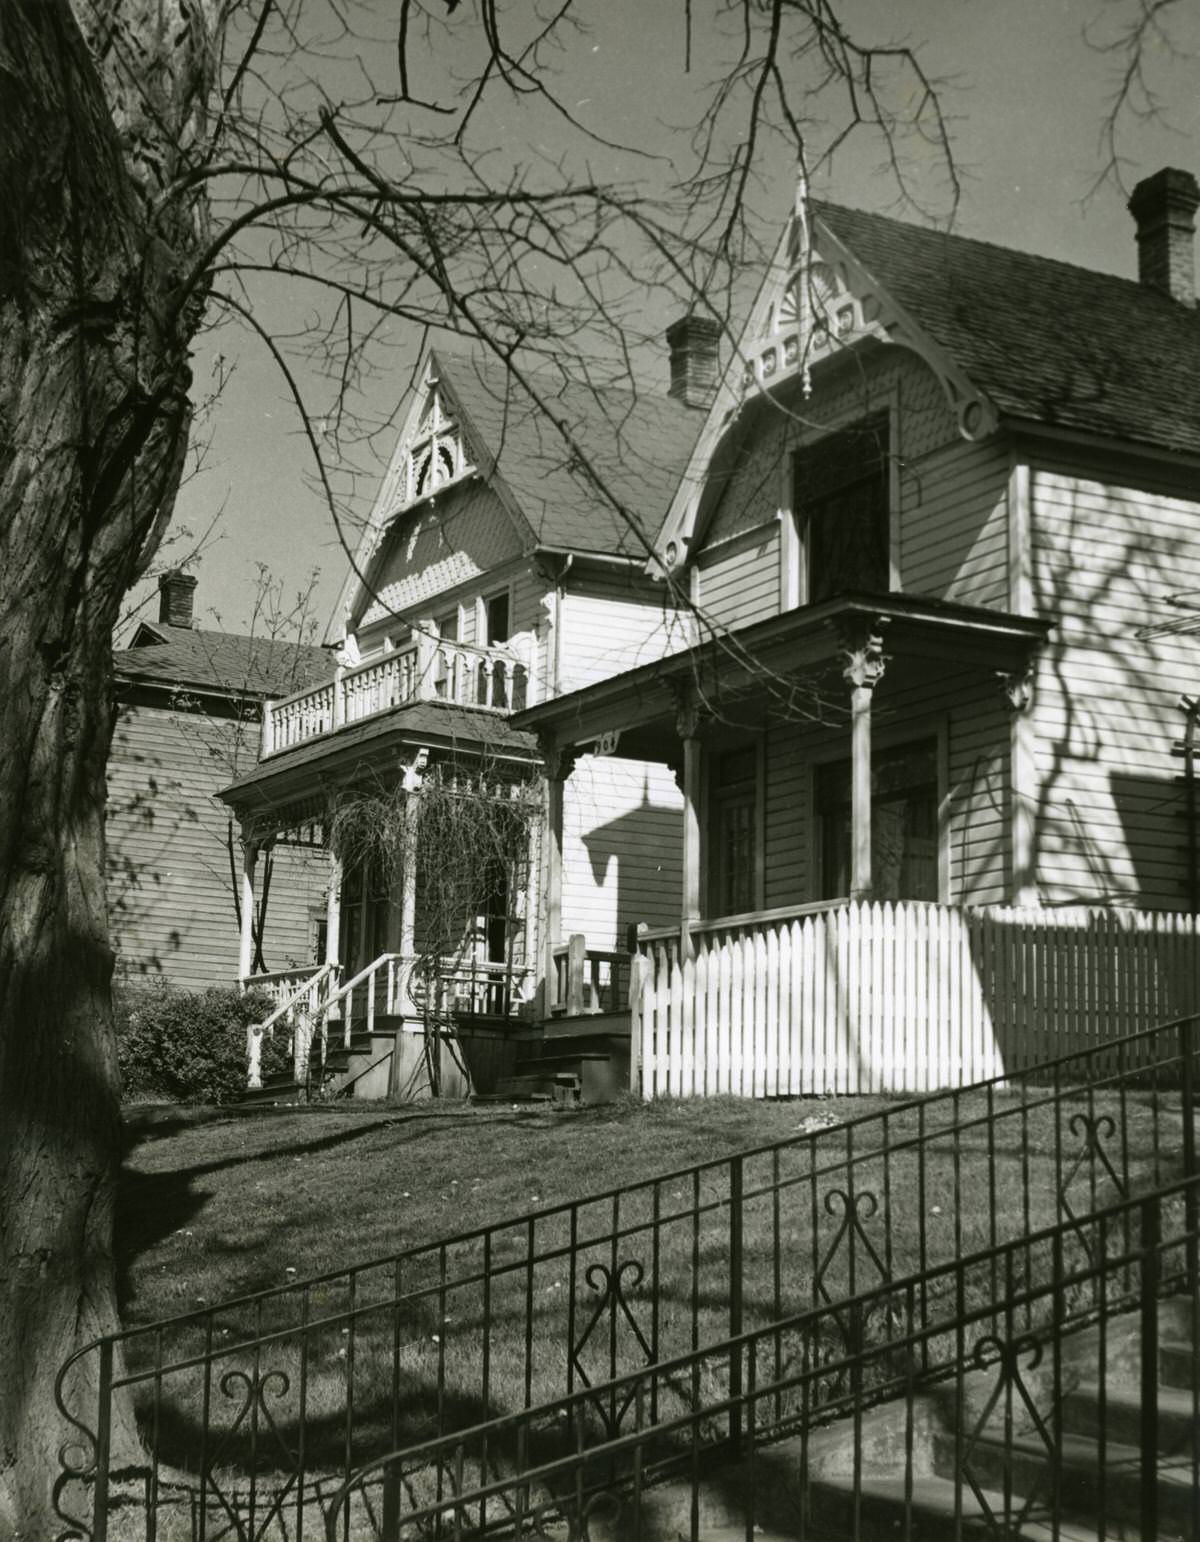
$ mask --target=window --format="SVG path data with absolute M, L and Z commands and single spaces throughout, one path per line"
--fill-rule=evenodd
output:
M 434 629 L 440 639 L 451 642 L 459 642 L 459 608 L 455 607 L 435 618 Z
M 937 743 L 933 738 L 875 752 L 872 758 L 872 890 L 879 899 L 938 900 L 938 820 Z M 817 768 L 816 801 L 821 864 L 821 898 L 845 897 L 850 891 L 851 814 L 850 805 L 850 761 L 843 760 Z
M 854 428 L 826 436 L 795 456 L 795 502 L 806 553 L 807 603 L 815 603 L 851 589 L 886 593 L 890 587 L 890 509 L 887 417 L 879 417 Z
M 483 645 L 498 645 L 508 641 L 510 635 L 509 592 L 505 590 L 484 600 L 483 607 L 484 634 L 482 639 Z
M 716 758 L 710 796 L 713 864 L 712 893 L 713 911 L 718 915 L 737 915 L 757 909 L 758 754 L 755 747 L 724 753 Z

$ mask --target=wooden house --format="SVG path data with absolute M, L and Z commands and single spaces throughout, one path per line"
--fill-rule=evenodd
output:
M 682 789 L 679 913 L 663 928 L 648 905 L 634 987 L 635 1082 L 648 1093 L 853 1091 L 955 1085 L 1196 1009 L 1197 824 L 1192 754 L 1200 584 L 1200 332 L 1193 286 L 1193 218 L 1200 192 L 1191 175 L 1168 169 L 1140 184 L 1132 196 L 1140 279 L 1134 281 L 800 197 L 659 531 L 649 571 L 698 628 L 694 646 L 529 705 L 512 724 L 539 737 L 550 773 L 586 768 L 597 751 L 676 768 Z
M 635 923 L 667 924 L 678 913 L 680 792 L 662 761 L 592 756 L 570 780 L 552 780 L 548 824 L 536 819 L 524 863 L 508 862 L 471 902 L 458 939 L 428 937 L 435 863 L 347 856 L 337 821 L 373 796 L 383 819 L 429 812 L 433 792 L 526 800 L 531 780 L 542 811 L 541 753 L 534 735 L 512 728 L 513 714 L 691 644 L 691 623 L 645 568 L 703 415 L 679 396 L 648 398 L 534 371 L 514 378 L 498 364 L 438 348 L 428 353 L 407 406 L 395 451 L 341 594 L 329 636 L 337 661 L 326 679 L 270 704 L 263 718 L 260 762 L 222 794 L 238 818 L 245 845 L 243 915 L 252 914 L 259 849 L 297 829 L 321 826 L 330 852 L 323 968 L 262 981 L 245 935 L 239 974 L 275 990 L 295 1048 L 294 1078 L 312 1080 L 315 1059 L 338 1070 L 338 1085 L 365 1095 L 412 1092 L 443 1072 L 449 1090 L 491 1091 L 513 1072 L 521 1046 L 540 1045 L 538 1084 L 579 1086 L 596 1067 L 579 1062 L 588 1042 L 600 1067 L 608 1063 L 606 1027 L 627 1044 L 628 932 Z M 541 1024 L 557 1025 L 569 1008 L 590 1018 L 556 1058 Z M 444 1056 L 429 1064 L 430 971 L 435 964 Z M 570 951 L 570 938 L 585 938 L 589 956 Z
M 241 848 L 217 791 L 257 756 L 263 702 L 325 673 L 328 663 L 323 650 L 311 646 L 199 627 L 194 620 L 195 576 L 173 570 L 160 578 L 158 620 L 139 623 L 127 647 L 113 655 L 117 712 L 109 763 L 106 821 L 106 882 L 118 982 L 164 980 L 189 990 L 229 981 L 238 960 Z M 309 848 L 281 845 L 273 852 L 266 906 L 270 943 L 259 934 L 253 938 L 259 968 L 287 969 L 310 964 L 324 917 L 324 858 Z

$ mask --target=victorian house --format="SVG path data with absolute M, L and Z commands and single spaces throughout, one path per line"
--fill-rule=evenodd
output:
M 436 347 L 425 357 L 390 465 L 343 588 L 328 640 L 334 651 L 326 679 L 271 703 L 263 719 L 260 762 L 223 792 L 243 835 L 244 915 L 253 913 L 262 852 L 316 830 L 329 852 L 320 966 L 265 976 L 254 969 L 252 938 L 244 933 L 240 975 L 278 997 L 281 1022 L 295 1041 L 294 1079 L 311 1081 L 319 1060 L 325 1082 L 366 1095 L 416 1093 L 443 1070 L 447 1090 L 489 1093 L 533 1056 L 536 1088 L 574 1092 L 628 1058 L 628 934 L 637 923 L 667 924 L 678 912 L 680 794 L 671 770 L 659 762 L 589 755 L 567 785 L 552 778 L 547 808 L 537 736 L 513 726 L 513 715 L 691 643 L 691 623 L 645 568 L 703 417 L 681 394 L 635 395 L 534 371 L 514 379 L 501 365 Z M 448 878 L 449 851 L 393 863 L 339 838 L 347 808 L 379 820 L 430 815 L 434 795 L 480 806 L 535 811 L 523 851 L 478 850 L 478 883 Z M 437 953 L 438 1020 L 445 1063 L 429 1064 L 430 953 Z M 430 936 L 436 897 L 453 881 L 460 913 L 450 935 Z
M 679 912 L 665 928 L 645 914 L 634 986 L 634 1083 L 648 1093 L 898 1090 L 962 1084 L 1164 1021 L 1197 1006 L 1197 826 L 1192 752 L 1200 595 L 1200 331 L 1193 288 L 1193 217 L 1200 195 L 1191 175 L 1168 169 L 1139 184 L 1131 200 L 1140 279 L 1129 280 L 801 197 L 672 498 L 647 570 L 697 621 L 696 645 L 531 705 L 512 724 L 539 736 L 550 772 L 585 767 L 596 748 L 680 771 Z

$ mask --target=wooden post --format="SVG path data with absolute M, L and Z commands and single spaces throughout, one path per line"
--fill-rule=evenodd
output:
M 268 700 L 263 702 L 261 729 L 260 758 L 265 758 L 273 751 L 273 730 L 272 715 L 273 703 Z
M 851 897 L 857 899 L 869 898 L 872 888 L 871 771 L 871 724 L 873 692 L 885 673 L 886 660 L 882 650 L 882 631 L 890 619 L 884 616 L 868 616 L 841 623 L 839 627 L 841 650 L 846 661 L 843 676 L 851 691 Z
M 1032 664 L 1027 669 L 1011 673 L 1000 673 L 998 677 L 1010 710 L 1010 801 L 1012 856 L 1011 904 L 1020 907 L 1031 907 L 1037 904 L 1035 844 L 1036 766 L 1035 732 L 1031 709 L 1034 681 L 1034 668 Z
M 547 736 L 539 735 L 539 745 L 545 766 L 546 784 L 546 837 L 543 861 L 543 912 L 546 924 L 542 940 L 543 992 L 544 1011 L 547 1016 L 558 1004 L 554 951 L 562 930 L 562 884 L 565 782 L 573 769 L 578 751 L 572 746 L 560 746 Z
M 681 790 L 683 794 L 683 842 L 681 920 L 681 944 L 685 956 L 690 956 L 692 947 L 691 930 L 701 919 L 701 828 L 700 813 L 702 754 L 701 743 L 695 732 L 696 721 L 693 713 L 690 723 L 692 732 L 683 738 L 683 770 Z
M 345 703 L 344 669 L 340 665 L 336 667 L 332 687 L 332 698 L 331 711 L 332 719 L 331 728 L 335 730 L 341 727 L 346 722 Z
M 258 851 L 257 843 L 243 835 L 243 858 L 241 888 L 241 926 L 239 956 L 239 987 L 245 992 L 253 961 L 253 933 L 255 897 L 254 890 L 254 874 Z

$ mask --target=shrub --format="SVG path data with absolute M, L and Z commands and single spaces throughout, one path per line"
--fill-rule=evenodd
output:
M 268 1017 L 274 1004 L 262 992 L 241 993 L 234 988 L 213 988 L 200 992 L 188 992 L 158 983 L 114 987 L 118 1056 L 125 1098 L 159 1098 L 178 1102 L 223 1104 L 236 1101 L 246 1086 L 246 1028 Z M 263 1046 L 263 1074 L 287 1063 L 287 1031 L 277 1034 Z

